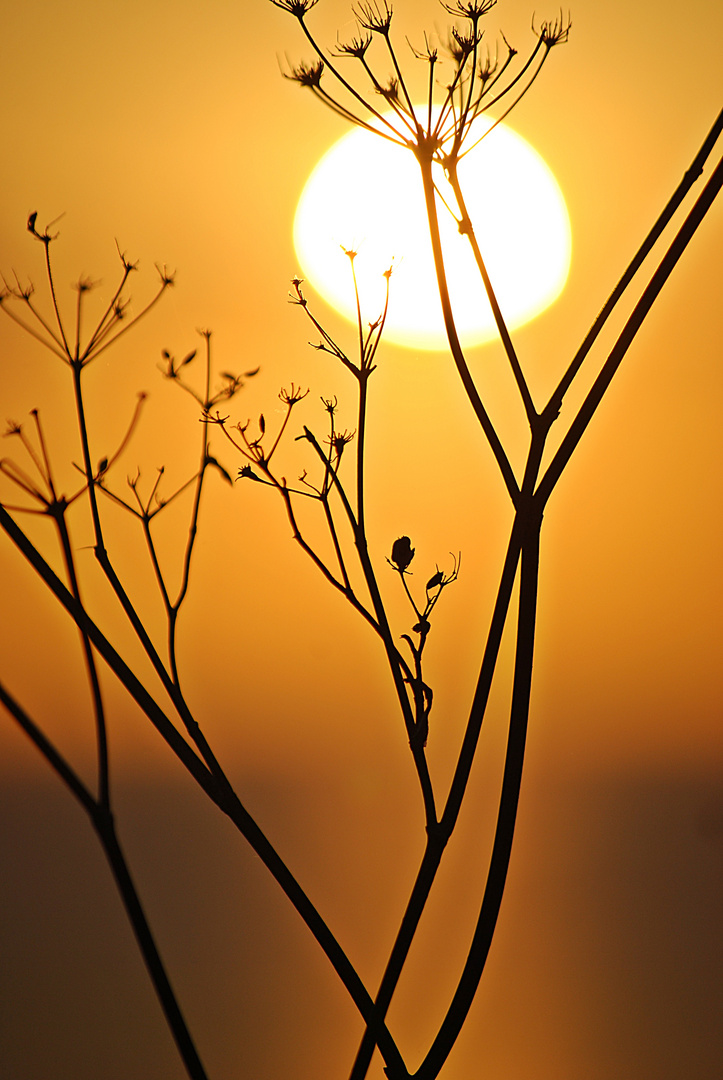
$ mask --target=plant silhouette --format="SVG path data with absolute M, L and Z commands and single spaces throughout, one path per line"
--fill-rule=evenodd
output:
M 197 469 L 184 485 L 166 494 L 162 468 L 151 482 L 139 471 L 123 485 L 115 480 L 119 459 L 142 417 L 142 396 L 119 447 L 91 447 L 84 382 L 86 369 L 151 310 L 173 284 L 173 275 L 160 267 L 158 288 L 137 316 L 130 315 L 125 287 L 136 267 L 122 252 L 119 282 L 110 301 L 86 330 L 91 279 L 79 279 L 73 318 L 62 316 L 51 253 L 58 235 L 29 215 L 27 230 L 43 250 L 48 293 L 47 312 L 20 278 L 7 281 L 0 297 L 2 309 L 68 368 L 81 464 L 72 494 L 60 494 L 41 417 L 34 411 L 30 429 L 13 421 L 6 432 L 22 450 L 22 460 L 3 458 L 0 467 L 15 495 L 0 504 L 0 525 L 78 628 L 91 694 L 95 733 L 96 783 L 89 787 L 2 681 L 0 700 L 87 814 L 106 855 L 151 978 L 188 1075 L 199 1080 L 207 1075 L 163 964 L 116 831 L 99 660 L 107 666 L 197 784 L 251 846 L 309 928 L 360 1014 L 364 1029 L 350 1076 L 363 1080 L 378 1048 L 389 1080 L 433 1080 L 441 1073 L 467 1017 L 486 964 L 502 901 L 512 849 L 525 753 L 534 655 L 541 529 L 548 502 L 643 322 L 723 184 L 723 162 L 719 162 L 650 275 L 577 410 L 563 419 L 565 398 L 621 301 L 701 174 L 723 128 L 722 113 L 574 355 L 562 364 L 557 384 L 546 402 L 535 402 L 484 262 L 484 237 L 475 233 L 458 175 L 459 163 L 478 138 L 475 119 L 491 108 L 499 123 L 535 82 L 552 49 L 567 42 L 571 25 L 563 16 L 535 25 L 533 46 L 523 63 L 506 40 L 494 59 L 482 44 L 484 20 L 495 0 L 460 0 L 442 7 L 455 21 L 444 46 L 410 46 L 414 61 L 427 65 L 427 100 L 416 105 L 393 35 L 393 7 L 373 0 L 357 4 L 355 34 L 328 51 L 319 44 L 307 18 L 318 0 L 270 0 L 294 19 L 315 57 L 285 74 L 342 117 L 406 148 L 417 161 L 433 255 L 450 356 L 509 500 L 508 540 L 464 732 L 446 791 L 434 779 L 426 750 L 434 724 L 434 691 L 424 666 L 438 602 L 462 572 L 460 552 L 423 569 L 423 588 L 411 583 L 414 537 L 392 536 L 384 559 L 371 550 L 367 528 L 369 416 L 388 308 L 394 301 L 394 273 L 386 271 L 386 304 L 368 321 L 355 279 L 355 250 L 346 251 L 358 315 L 353 349 L 335 340 L 312 309 L 300 278 L 293 278 L 290 299 L 319 337 L 314 348 L 342 365 L 355 387 L 356 428 L 340 429 L 336 398 L 322 399 L 325 431 L 320 437 L 307 424 L 294 433 L 291 414 L 309 391 L 293 384 L 281 390 L 282 419 L 270 424 L 263 412 L 253 424 L 230 418 L 237 397 L 256 370 L 214 373 L 210 331 L 203 331 L 203 373 L 192 379 L 201 359 L 194 349 L 179 360 L 164 350 L 161 374 L 192 399 L 200 447 Z M 237 478 L 271 489 L 281 501 L 293 538 L 330 586 L 360 615 L 383 648 L 418 783 L 426 847 L 380 982 L 374 993 L 364 982 L 325 919 L 249 811 L 206 737 L 182 690 L 177 653 L 178 623 L 188 591 L 205 487 L 210 471 L 234 488 L 232 475 L 212 450 L 212 436 L 239 455 Z M 441 1024 L 425 1038 L 427 1049 L 418 1064 L 410 1063 L 386 1018 L 463 804 L 508 621 L 515 623 L 515 651 L 507 743 L 489 866 L 469 947 Z M 491 306 L 529 436 L 525 459 L 515 464 L 477 387 L 457 331 L 438 219 L 449 212 L 470 245 L 483 290 Z M 82 508 L 92 524 L 94 556 L 156 677 L 153 688 L 120 653 L 85 605 L 68 516 Z M 106 545 L 103 506 L 120 507 L 140 528 L 165 615 L 165 642 L 159 646 L 144 623 Z M 191 505 L 175 592 L 154 535 L 155 521 L 187 492 Z M 64 578 L 54 570 L 19 522 L 27 514 L 50 519 L 62 557 Z M 306 470 L 290 484 L 278 463 L 291 432 L 309 456 Z M 383 574 L 397 585 L 409 606 L 408 625 L 395 627 L 384 598 Z M 309 539 L 299 508 L 302 504 L 321 521 L 323 542 Z M 438 178 L 443 174 L 453 194 L 453 205 L 441 199 Z M 394 113 L 393 120 L 379 110 L 380 100 Z

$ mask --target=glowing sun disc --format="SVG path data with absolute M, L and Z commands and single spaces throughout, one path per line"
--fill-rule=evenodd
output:
M 337 310 L 356 323 L 356 304 L 348 259 L 341 247 L 358 251 L 355 266 L 365 322 L 374 320 L 382 311 L 385 291 L 384 271 L 393 264 L 389 310 L 384 338 L 409 348 L 443 350 L 447 344 L 427 228 L 419 168 L 411 152 L 361 129 L 356 129 L 339 139 L 316 165 L 303 190 L 294 220 L 294 244 L 303 277 Z M 459 177 L 473 224 L 504 317 L 510 329 L 529 321 L 553 302 L 562 291 L 568 275 L 571 253 L 571 229 L 564 198 L 552 172 L 530 144 L 504 124 L 499 124 L 460 162 Z M 475 345 L 496 337 L 495 323 L 468 242 L 441 203 L 440 220 L 450 288 L 459 335 L 465 345 Z M 452 194 L 440 169 L 436 181 L 444 196 L 454 206 Z M 492 123 L 485 118 L 478 118 L 472 133 L 477 139 Z

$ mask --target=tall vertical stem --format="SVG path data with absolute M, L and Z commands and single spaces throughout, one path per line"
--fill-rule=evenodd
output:
M 537 599 L 540 530 L 541 522 L 531 501 L 525 512 L 516 654 L 509 733 L 498 820 L 487 880 L 478 921 L 465 965 L 447 1013 L 427 1055 L 414 1076 L 419 1080 L 435 1080 L 444 1064 L 467 1017 L 487 959 L 501 904 L 511 855 L 523 768 L 530 699 Z
M 421 864 L 375 1000 L 375 1008 L 378 1021 L 384 1020 L 398 983 L 440 864 L 446 844 L 455 826 L 486 708 L 508 611 L 520 555 L 520 525 L 517 517 L 512 529 L 486 643 L 476 692 L 455 775 L 439 826 L 428 838 Z M 349 1080 L 363 1080 L 368 1071 L 376 1043 L 375 1028 L 371 1025 L 366 1028 Z

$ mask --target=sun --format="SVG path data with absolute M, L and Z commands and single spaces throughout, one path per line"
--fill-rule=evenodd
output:
M 393 267 L 385 340 L 416 349 L 441 350 L 447 346 L 430 245 L 418 165 L 409 151 L 360 128 L 339 139 L 316 165 L 301 194 L 294 221 L 294 243 L 302 275 L 334 308 L 356 323 L 357 313 L 349 262 L 343 248 L 358 252 L 354 263 L 365 321 L 372 321 L 382 310 L 386 284 L 383 272 Z M 537 150 L 508 126 L 479 117 L 471 134 L 477 138 L 490 131 L 461 161 L 458 173 L 487 268 L 509 329 L 533 319 L 557 298 L 566 283 L 571 259 L 571 230 L 565 200 L 553 174 Z M 451 214 L 440 203 L 442 235 L 457 326 L 462 344 L 477 345 L 496 337 L 495 323 L 468 245 Z M 453 206 L 451 193 L 440 168 L 436 185 Z

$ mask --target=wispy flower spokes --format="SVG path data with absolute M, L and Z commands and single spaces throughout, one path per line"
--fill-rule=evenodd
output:
M 356 17 L 363 28 L 371 32 L 379 33 L 385 37 L 389 34 L 393 13 L 392 5 L 385 0 L 382 4 L 375 0 L 368 0 L 368 2 L 359 3 L 353 10 Z
M 483 16 L 489 12 L 496 4 L 497 0 L 463 0 L 456 0 L 455 4 L 443 2 L 442 7 L 450 14 L 456 17 L 468 18 L 475 26 Z
M 319 0 L 271 0 L 271 3 L 279 8 L 288 12 L 302 21 L 305 16 L 316 4 Z
M 308 64 L 301 62 L 297 67 L 293 67 L 289 73 L 282 72 L 285 78 L 297 82 L 301 87 L 315 88 L 319 88 L 325 65 L 321 59 Z
M 535 28 L 533 15 L 532 26 L 533 32 L 536 33 L 541 42 L 548 50 L 559 44 L 566 43 L 568 39 L 571 26 L 571 19 L 569 13 L 566 21 L 563 15 L 561 8 L 558 16 L 552 21 L 546 20 L 541 23 L 539 30 Z
M 351 56 L 356 58 L 362 60 L 372 41 L 372 35 L 370 31 L 365 34 L 359 34 L 345 42 L 341 42 L 337 37 L 337 55 L 342 55 Z

